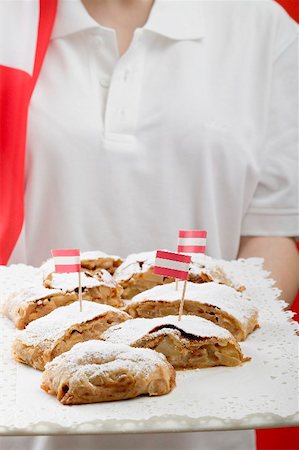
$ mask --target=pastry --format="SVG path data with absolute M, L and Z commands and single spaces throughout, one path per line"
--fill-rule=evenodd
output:
M 42 378 L 41 388 L 50 394 L 55 395 L 60 402 L 66 405 L 101 402 L 127 399 L 147 394 L 151 396 L 167 394 L 175 387 L 175 371 L 163 355 L 149 349 L 134 348 L 123 344 L 113 344 L 103 341 L 91 340 L 86 342 L 76 344 L 71 350 L 59 356 L 46 365 Z
M 15 326 L 19 329 L 25 328 L 30 322 L 35 320 L 48 314 L 55 309 L 61 306 L 64 306 L 77 300 L 78 294 L 74 292 L 65 292 L 59 289 L 50 289 L 46 288 L 41 285 L 35 285 L 33 286 L 28 286 L 13 293 L 13 294 L 6 298 L 3 304 L 3 313 L 14 322 Z
M 98 269 L 95 275 L 87 271 L 82 271 L 81 274 L 82 298 L 85 300 L 95 301 L 99 303 L 108 304 L 112 306 L 119 307 L 123 306 L 123 302 L 121 296 L 123 289 L 113 278 L 107 270 L 103 269 Z M 79 288 L 79 280 L 78 273 L 56 273 L 54 270 L 54 263 L 52 258 L 42 265 L 42 268 L 45 288 L 60 289 L 67 292 L 72 292 L 78 294 Z
M 224 284 L 235 289 L 240 292 L 245 291 L 245 286 L 237 280 L 235 276 L 227 273 L 227 268 L 228 267 L 224 268 L 225 261 L 221 260 L 217 260 L 210 257 L 206 255 L 201 253 L 192 254 L 190 267 L 189 274 L 189 281 L 196 283 L 215 282 L 220 284 Z
M 122 296 L 125 299 L 130 299 L 136 295 L 144 291 L 152 288 L 158 285 L 166 284 L 174 281 L 174 278 L 164 277 L 153 273 L 153 269 L 155 262 L 156 252 L 146 252 L 129 255 L 126 259 L 117 269 L 114 274 L 114 278 L 124 289 Z M 189 281 L 196 283 L 215 282 L 228 285 L 240 291 L 246 289 L 240 284 L 232 281 L 222 266 L 223 262 L 215 260 L 203 254 L 192 254 L 189 275 Z
M 164 354 L 170 363 L 177 369 L 188 369 L 212 367 L 221 365 L 228 366 L 235 366 L 239 365 L 246 360 L 243 356 L 240 347 L 238 343 L 228 330 L 224 329 L 201 317 L 196 316 L 186 315 L 179 321 L 177 316 L 168 316 L 150 319 L 141 318 L 133 319 L 111 327 L 102 334 L 102 339 L 114 343 L 121 343 L 136 347 L 140 347 L 149 348 Z
M 13 264 L 9 266 L 0 265 L 0 307 L 2 311 L 2 306 L 7 300 L 15 295 L 19 292 L 26 287 L 30 287 L 36 284 L 42 285 L 42 276 L 39 268 L 34 267 L 29 265 L 21 264 Z
M 89 251 L 87 252 L 82 252 L 80 257 L 81 261 L 81 265 L 82 269 L 86 269 L 93 272 L 93 273 L 97 273 L 100 269 L 105 269 L 111 274 L 113 274 L 123 261 L 119 256 L 109 255 L 103 252 L 99 251 Z
M 244 340 L 254 329 L 258 327 L 258 313 L 256 308 L 252 305 L 251 301 L 231 287 L 213 282 L 201 284 L 196 284 L 188 282 L 184 302 L 183 314 L 200 316 L 230 331 L 237 340 Z M 179 287 L 176 291 L 176 284 L 173 283 L 156 287 L 135 296 L 128 304 L 125 309 L 132 317 L 143 317 L 148 318 L 161 317 L 169 315 L 178 315 L 183 283 L 179 283 Z
M 81 313 L 78 302 L 73 303 L 67 306 L 58 308 L 46 316 L 31 322 L 26 329 L 18 332 L 12 347 L 12 351 L 14 358 L 18 361 L 40 370 L 44 369 L 45 364 L 57 356 L 67 351 L 77 343 L 92 339 L 98 339 L 102 333 L 111 326 L 132 318 L 128 314 L 108 305 L 104 305 L 87 301 L 82 301 L 83 308 Z
M 114 274 L 115 281 L 120 284 L 123 288 L 122 298 L 126 299 L 130 299 L 134 296 L 143 291 L 164 283 L 173 281 L 173 279 L 169 279 L 153 273 L 153 268 L 155 261 L 156 252 L 146 252 L 142 253 L 134 254 L 129 255 L 121 265 L 117 269 Z

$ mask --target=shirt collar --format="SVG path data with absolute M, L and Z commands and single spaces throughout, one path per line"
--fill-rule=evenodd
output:
M 203 0 L 155 0 L 148 20 L 144 27 L 144 28 L 175 40 L 185 40 L 202 38 L 204 35 Z
M 51 39 L 62 38 L 74 33 L 82 31 L 93 28 L 98 28 L 99 24 L 89 15 L 86 9 L 80 0 L 58 0 L 58 6 L 56 19 L 54 27 L 52 34 Z
M 171 39 L 178 40 L 198 39 L 204 36 L 203 0 L 155 0 L 147 22 L 144 26 L 143 29 L 159 34 Z M 64 37 L 71 34 L 93 28 L 99 28 L 100 26 L 89 14 L 80 0 L 59 0 L 56 20 L 51 38 L 52 39 Z

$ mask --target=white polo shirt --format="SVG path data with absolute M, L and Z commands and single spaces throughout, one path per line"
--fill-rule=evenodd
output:
M 124 256 L 129 253 L 158 248 L 175 249 L 178 229 L 198 228 L 208 230 L 207 253 L 215 257 L 236 258 L 241 235 L 296 235 L 298 206 L 296 177 L 297 123 L 297 26 L 274 1 L 188 1 L 156 0 L 145 27 L 136 30 L 130 48 L 119 58 L 115 31 L 100 25 L 91 18 L 80 1 L 61 0 L 59 4 L 58 16 L 44 65 L 31 102 L 28 135 L 26 173 L 25 228 L 11 261 L 20 259 L 20 250 L 28 263 L 39 264 L 48 257 L 50 248 L 79 247 L 83 250 L 98 249 Z

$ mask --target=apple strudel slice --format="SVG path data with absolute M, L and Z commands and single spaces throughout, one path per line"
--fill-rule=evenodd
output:
M 215 324 L 227 329 L 239 341 L 244 340 L 254 329 L 258 327 L 258 310 L 252 305 L 251 301 L 231 287 L 213 282 L 201 284 L 196 284 L 188 282 L 184 302 L 183 314 L 200 316 L 215 323 Z M 179 287 L 176 291 L 176 284 L 173 283 L 156 287 L 135 296 L 128 304 L 125 309 L 133 318 L 141 317 L 148 318 L 161 317 L 169 315 L 178 315 L 183 283 L 179 283 Z
M 119 345 L 97 340 L 92 340 L 76 344 L 71 350 L 59 356 L 46 365 L 42 378 L 41 388 L 49 394 L 55 395 L 62 404 L 69 405 L 111 401 L 128 399 L 143 395 L 157 396 L 169 393 L 175 386 L 175 371 L 164 356 L 150 349 L 136 348 L 120 344 Z
M 123 288 L 122 298 L 126 299 L 130 299 L 141 292 L 161 284 L 173 281 L 173 279 L 169 279 L 153 273 L 156 252 L 142 252 L 144 253 L 133 254 L 129 255 L 121 265 L 117 269 L 114 274 L 114 278 Z
M 4 266 L 0 265 L 0 310 L 2 310 L 2 305 L 6 302 L 8 298 L 11 298 L 19 292 L 26 287 L 31 286 L 38 284 L 42 285 L 42 276 L 39 268 L 34 267 L 29 265 L 21 264 L 13 264 L 9 266 Z
M 156 252 L 145 252 L 143 253 L 133 254 L 129 255 L 126 259 L 117 269 L 114 274 L 114 278 L 124 289 L 122 296 L 125 299 L 130 299 L 136 295 L 144 291 L 152 288 L 158 285 L 166 284 L 174 281 L 174 278 L 164 277 L 153 273 Z M 193 254 L 191 261 L 189 273 L 189 281 L 196 283 L 214 282 L 230 286 L 237 290 L 241 291 L 246 288 L 239 283 L 233 282 L 227 274 L 222 266 L 223 262 L 211 258 L 203 254 Z
M 101 303 L 108 304 L 115 307 L 119 307 L 123 306 L 123 302 L 121 296 L 123 289 L 113 278 L 107 270 L 103 269 L 99 269 L 95 275 L 85 271 L 81 273 L 82 298 L 85 300 L 95 301 Z M 56 273 L 54 270 L 54 265 L 53 260 L 49 260 L 43 265 L 44 283 L 45 288 L 60 289 L 66 292 L 73 292 L 78 294 L 79 288 L 79 282 L 78 273 Z
M 12 347 L 13 356 L 17 361 L 31 366 L 42 371 L 46 363 L 50 361 L 59 355 L 69 350 L 77 343 L 92 339 L 99 339 L 100 335 L 111 326 L 132 318 L 128 314 L 110 306 L 87 301 L 82 301 L 83 306 L 81 313 L 78 302 L 66 306 L 58 308 L 46 316 L 31 322 L 26 329 L 18 332 Z
M 169 362 L 177 369 L 188 369 L 212 367 L 221 365 L 230 367 L 239 365 L 248 359 L 243 357 L 239 344 L 229 331 L 216 325 L 210 321 L 200 317 L 188 315 L 190 316 L 183 316 L 179 322 L 178 316 L 167 316 L 160 318 L 147 319 L 143 318 L 134 319 L 111 327 L 102 334 L 102 339 L 114 343 L 123 343 L 135 347 L 149 348 L 164 354 Z
M 115 271 L 121 264 L 123 261 L 121 257 L 113 255 L 109 255 L 103 252 L 99 251 L 89 251 L 85 252 L 82 252 L 80 257 L 81 261 L 81 267 L 96 274 L 101 269 L 107 270 L 112 276 Z
M 6 316 L 15 323 L 16 328 L 21 329 L 25 328 L 29 323 L 48 314 L 58 307 L 67 305 L 77 300 L 78 295 L 74 292 L 66 292 L 59 289 L 48 289 L 43 286 L 36 285 L 34 286 L 28 286 L 25 288 L 18 291 L 6 298 L 3 304 L 3 311 Z

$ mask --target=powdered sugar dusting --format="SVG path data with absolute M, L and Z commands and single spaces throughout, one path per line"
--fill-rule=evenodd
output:
M 55 267 L 54 260 L 53 258 L 50 258 L 44 262 L 41 266 L 40 269 L 42 273 L 43 277 L 43 279 L 46 279 L 49 275 L 55 271 Z
M 196 316 L 188 315 L 182 317 L 180 321 L 178 320 L 178 316 L 167 316 L 159 318 L 148 319 L 144 318 L 138 318 L 112 326 L 108 330 L 103 333 L 102 338 L 111 342 L 116 343 L 120 342 L 126 344 L 131 345 L 140 339 L 148 335 L 149 338 L 165 334 L 180 334 L 180 330 L 194 337 L 194 338 L 201 337 L 213 337 L 224 338 L 224 339 L 233 337 L 230 332 L 203 318 Z M 174 326 L 177 328 L 168 328 L 169 324 Z M 159 330 L 151 331 L 158 327 L 162 327 Z
M 215 306 L 226 312 L 238 320 L 245 325 L 247 322 L 257 311 L 249 299 L 231 287 L 213 282 L 199 284 L 188 282 L 186 291 L 185 300 L 187 300 Z M 137 295 L 131 300 L 130 305 L 141 302 L 149 301 L 157 301 L 170 302 L 181 300 L 183 283 L 179 283 L 179 289 L 176 290 L 176 283 L 169 283 L 169 284 L 157 286 L 149 290 L 143 292 Z
M 135 253 L 128 256 L 125 260 L 116 270 L 114 274 L 114 279 L 119 282 L 128 280 L 136 273 L 142 273 L 146 272 L 154 266 L 156 253 L 154 250 L 149 252 L 143 252 L 135 254 Z
M 197 276 L 204 274 L 208 275 L 214 282 L 226 284 L 235 288 L 235 289 L 246 288 L 236 277 L 233 277 L 233 274 L 228 272 L 225 266 L 225 260 L 217 260 L 210 257 L 204 254 L 200 253 L 198 254 L 191 254 L 192 259 L 191 260 L 190 271 L 190 275 Z
M 232 281 L 224 269 L 224 265 L 225 261 L 214 259 L 204 254 L 200 253 L 198 254 L 184 253 L 191 256 L 191 262 L 189 271 L 190 275 L 197 276 L 197 275 L 206 274 L 216 282 L 225 282 L 230 283 L 236 288 L 242 287 L 239 281 L 235 279 Z M 149 252 L 143 252 L 129 255 L 121 265 L 117 269 L 114 274 L 114 278 L 119 282 L 126 281 L 130 279 L 135 274 L 146 272 L 154 266 L 156 253 L 154 250 Z
M 14 294 L 18 292 L 26 287 L 37 285 L 42 285 L 42 274 L 39 268 L 23 264 L 16 264 L 9 266 L 0 266 L 0 306 L 9 298 Z
M 73 291 L 79 287 L 79 278 L 78 273 L 57 273 L 53 272 L 51 276 L 51 279 L 47 280 L 47 284 L 52 288 L 60 289 L 69 292 Z M 88 288 L 99 287 L 102 283 L 95 278 L 87 275 L 83 272 L 81 272 L 81 284 L 83 289 Z
M 89 377 L 99 375 L 109 375 L 111 372 L 129 369 L 133 374 L 145 376 L 150 375 L 157 366 L 168 364 L 165 356 L 150 349 L 139 348 L 135 348 L 122 344 L 113 344 L 105 341 L 91 340 L 74 345 L 71 350 L 62 354 L 46 365 L 45 370 L 58 370 L 61 366 L 67 370 L 74 378 L 80 380 L 84 374 Z
M 16 337 L 24 343 L 30 345 L 37 345 L 44 343 L 48 346 L 55 345 L 56 341 L 64 335 L 69 328 L 75 325 L 84 323 L 106 314 L 107 312 L 112 311 L 125 318 L 127 317 L 127 314 L 109 305 L 104 305 L 88 301 L 82 301 L 83 310 L 80 313 L 79 302 L 75 302 L 69 305 L 58 308 L 47 315 L 30 323 L 25 330 L 18 331 Z

